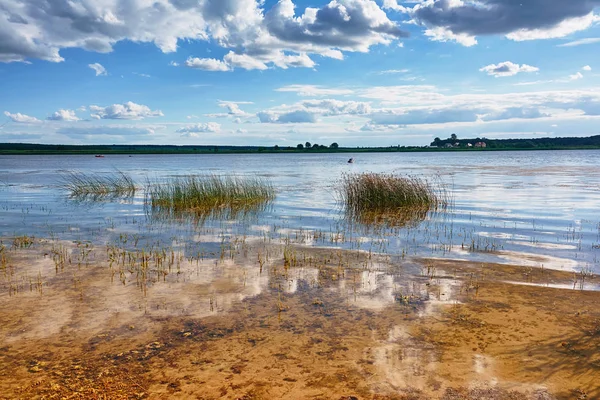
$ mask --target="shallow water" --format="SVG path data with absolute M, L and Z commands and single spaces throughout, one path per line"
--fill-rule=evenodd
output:
M 569 270 L 585 269 L 600 273 L 600 220 L 597 211 L 600 200 L 600 166 L 597 161 L 600 151 L 421 153 L 364 154 L 160 155 L 107 156 L 99 159 L 92 156 L 1 156 L 0 161 L 0 236 L 29 235 L 75 240 L 88 240 L 99 244 L 110 243 L 124 233 L 134 235 L 144 243 L 171 242 L 177 237 L 179 243 L 202 244 L 207 251 L 216 249 L 226 239 L 240 235 L 268 240 L 290 240 L 308 245 L 350 248 L 403 256 L 423 256 L 495 262 Z M 200 227 L 186 222 L 158 221 L 152 219 L 144 206 L 143 190 L 131 200 L 73 201 L 59 184 L 61 172 L 111 173 L 117 169 L 131 175 L 142 188 L 147 179 L 208 173 L 258 176 L 271 179 L 277 191 L 277 198 L 269 209 L 243 220 L 208 220 Z M 367 226 L 347 226 L 336 202 L 334 186 L 343 174 L 365 171 L 408 174 L 429 177 L 439 175 L 453 197 L 453 205 L 447 213 L 431 215 L 424 221 L 412 226 L 390 229 L 377 229 Z M 350 156 L 356 160 L 354 164 L 345 163 Z
M 572 398 L 575 392 L 597 399 L 600 284 L 598 279 L 600 168 L 594 164 L 598 151 L 504 153 L 426 154 L 143 156 L 31 156 L 0 157 L 0 295 L 6 310 L 0 316 L 0 391 L 13 398 L 68 397 L 75 392 L 88 399 L 102 392 L 113 398 L 315 398 L 398 398 L 400 392 L 416 399 L 448 398 L 445 394 L 471 391 L 469 398 L 508 398 L 507 392 L 516 388 L 526 398 Z M 334 186 L 343 173 L 366 171 L 431 176 L 440 175 L 452 197 L 452 207 L 401 227 L 348 224 L 336 202 Z M 212 218 L 202 221 L 167 219 L 144 207 L 145 181 L 207 173 L 259 176 L 270 179 L 277 191 L 276 201 L 265 209 L 236 219 Z M 59 181 L 61 172 L 111 173 L 117 169 L 133 176 L 140 189 L 132 199 L 71 199 Z M 355 164 L 345 163 L 353 155 Z

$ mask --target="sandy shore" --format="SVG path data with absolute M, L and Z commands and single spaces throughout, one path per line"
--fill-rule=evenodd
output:
M 159 399 L 600 399 L 600 292 L 591 290 L 600 284 L 598 277 L 537 268 L 431 259 L 404 260 L 358 252 L 294 246 L 242 246 L 226 255 L 195 258 L 172 252 L 159 261 L 151 259 L 143 272 L 129 254 L 120 258 L 108 248 L 89 248 L 80 244 L 39 241 L 27 248 L 5 248 L 0 292 L 3 308 L 0 318 L 0 398 L 89 399 L 153 398 Z

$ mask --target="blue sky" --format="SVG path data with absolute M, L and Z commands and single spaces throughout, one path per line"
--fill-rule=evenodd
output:
M 335 142 L 345 146 L 426 145 L 436 136 L 489 137 L 587 136 L 600 133 L 600 0 L 433 0 L 404 2 L 399 0 L 275 1 L 235 0 L 0 0 L 0 142 L 83 144 L 140 143 L 157 144 L 244 144 L 291 146 L 307 141 L 326 145 Z

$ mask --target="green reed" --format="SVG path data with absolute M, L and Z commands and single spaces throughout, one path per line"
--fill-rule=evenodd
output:
M 130 176 L 121 171 L 117 170 L 112 173 L 107 174 L 93 173 L 84 173 L 73 171 L 67 172 L 61 176 L 61 185 L 70 192 L 71 197 L 80 198 L 84 198 L 99 199 L 107 197 L 132 197 L 136 191 L 135 183 Z
M 190 176 L 173 178 L 165 182 L 148 183 L 145 202 L 153 211 L 175 216 L 187 213 L 194 213 L 198 215 L 229 215 L 247 211 L 258 210 L 266 206 L 275 198 L 275 190 L 270 182 L 261 178 L 209 175 L 207 176 Z
M 449 202 L 447 192 L 439 180 L 430 181 L 423 178 L 411 176 L 401 176 L 389 174 L 361 173 L 361 174 L 345 174 L 336 188 L 339 200 L 345 208 L 346 214 L 354 219 L 368 223 L 376 223 L 380 221 L 407 223 L 415 218 L 420 219 L 424 217 L 428 211 L 447 207 Z

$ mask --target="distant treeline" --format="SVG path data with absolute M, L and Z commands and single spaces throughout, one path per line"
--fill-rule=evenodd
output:
M 373 152 L 409 152 L 442 151 L 518 150 L 553 149 L 600 149 L 600 135 L 587 137 L 543 138 L 517 139 L 488 139 L 484 138 L 462 139 L 453 134 L 450 138 L 444 140 L 437 138 L 428 146 L 399 146 L 377 147 L 341 147 L 336 142 L 328 146 L 308 143 L 291 146 L 242 146 L 188 145 L 184 146 L 168 145 L 62 145 L 11 143 L 0 143 L 0 154 L 93 154 L 97 155 L 114 154 L 211 154 L 234 153 L 314 153 Z
M 336 142 L 328 146 L 307 143 L 290 146 L 233 146 L 211 145 L 187 145 L 183 146 L 169 145 L 56 145 L 12 143 L 0 143 L 0 154 L 93 154 L 97 155 L 120 154 L 219 154 L 242 153 L 313 153 L 356 152 L 379 152 L 402 151 L 423 151 L 424 147 L 401 147 L 395 146 L 371 148 L 367 147 L 340 147 Z
M 458 138 L 454 133 L 451 137 L 443 140 L 436 138 L 430 145 L 439 148 L 465 148 L 474 147 L 479 143 L 485 143 L 485 149 L 504 149 L 509 150 L 532 149 L 543 149 L 596 148 L 600 148 L 600 135 L 586 137 L 536 138 L 510 139 L 492 139 L 482 138 L 466 139 Z

